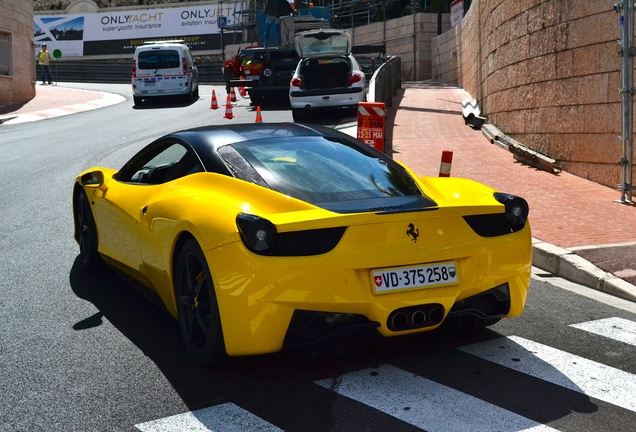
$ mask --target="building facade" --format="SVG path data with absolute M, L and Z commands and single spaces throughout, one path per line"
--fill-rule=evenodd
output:
M 36 71 L 33 38 L 34 29 L 33 18 L 33 0 L 0 0 L 0 107 L 20 103 L 26 103 L 35 96 L 35 85 Z

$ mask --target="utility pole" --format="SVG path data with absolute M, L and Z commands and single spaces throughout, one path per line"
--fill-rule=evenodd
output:
M 633 98 L 635 91 L 633 86 L 634 72 L 634 0 L 623 0 L 614 5 L 614 10 L 620 14 L 621 38 L 619 42 L 621 61 L 621 86 L 618 90 L 621 95 L 621 116 L 622 135 L 618 138 L 621 142 L 622 154 L 620 161 L 622 176 L 622 183 L 618 185 L 618 189 L 621 193 L 621 198 L 615 202 L 632 204 L 632 192 L 635 188 L 632 184 L 633 158 Z

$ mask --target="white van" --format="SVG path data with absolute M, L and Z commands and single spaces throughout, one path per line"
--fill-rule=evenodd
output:
M 199 94 L 198 81 L 198 71 L 192 57 L 189 47 L 181 40 L 172 40 L 168 41 L 159 41 L 147 42 L 135 49 L 132 66 L 132 85 L 134 105 L 141 105 L 143 100 L 151 97 L 170 96 L 185 96 L 189 102 L 198 99 Z

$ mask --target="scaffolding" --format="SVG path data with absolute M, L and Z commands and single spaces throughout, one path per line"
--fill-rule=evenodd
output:
M 255 9 L 259 0 L 219 0 L 218 5 L 219 26 L 221 41 L 221 49 L 223 57 L 225 57 L 225 45 L 236 44 L 246 42 L 252 42 L 256 41 L 256 14 Z M 233 5 L 232 10 L 229 17 L 222 16 L 223 6 L 228 4 Z
M 331 6 L 332 22 L 333 28 L 352 28 L 369 24 L 375 21 L 377 9 L 379 4 L 372 0 L 334 0 Z

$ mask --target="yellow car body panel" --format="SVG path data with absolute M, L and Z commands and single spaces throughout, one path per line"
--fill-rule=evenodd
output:
M 273 352 L 281 349 L 295 310 L 305 310 L 363 315 L 379 324 L 378 331 L 387 337 L 428 330 L 436 327 L 395 332 L 386 327 L 389 314 L 399 308 L 416 305 L 439 303 L 447 315 L 455 302 L 508 283 L 511 307 L 506 317 L 519 315 L 524 307 L 530 279 L 532 253 L 530 223 L 518 232 L 492 237 L 481 237 L 463 220 L 463 216 L 503 212 L 503 205 L 493 205 L 493 189 L 470 180 L 451 178 L 418 177 L 409 171 L 424 193 L 440 206 L 433 210 L 387 214 L 366 213 L 346 214 L 335 213 L 257 185 L 223 175 L 205 172 L 193 174 L 162 185 L 132 186 L 113 179 L 114 169 L 91 168 L 78 176 L 78 185 L 83 174 L 98 170 L 104 173 L 103 188 L 84 187 L 97 221 L 100 254 L 155 290 L 170 313 L 177 315 L 173 283 L 173 266 L 176 245 L 182 235 L 194 236 L 204 253 L 213 278 L 227 354 L 232 356 Z M 312 256 L 262 256 L 249 251 L 242 241 L 236 225 L 236 216 L 241 213 L 253 214 L 269 219 L 280 233 L 332 227 L 347 227 L 343 237 L 334 249 L 326 253 Z M 458 282 L 450 285 L 376 293 L 371 272 L 377 270 L 446 262 L 456 263 Z M 414 239 L 406 234 L 410 223 L 417 227 L 419 236 Z
M 531 269 L 530 225 L 517 233 L 489 239 L 475 239 L 467 244 L 465 240 L 476 236 L 468 226 L 462 227 L 453 217 L 440 214 L 430 217 L 435 212 L 423 212 L 426 216 L 420 219 L 412 214 L 409 219 L 399 217 L 390 225 L 374 223 L 373 218 L 381 219 L 384 215 L 370 215 L 368 224 L 349 227 L 338 246 L 332 251 L 318 257 L 256 257 L 239 242 L 207 251 L 206 258 L 217 269 L 213 273 L 227 351 L 231 355 L 272 352 L 280 350 L 294 309 L 359 314 L 380 323 L 379 332 L 387 337 L 406 333 L 390 331 L 386 324 L 389 313 L 402 307 L 439 302 L 447 313 L 456 301 L 475 295 L 504 283 L 509 283 L 512 306 L 507 317 L 521 314 L 526 299 Z M 456 262 L 459 283 L 445 286 L 407 290 L 379 294 L 375 292 L 371 270 L 448 261 Z M 420 222 L 420 238 L 415 245 L 404 234 L 408 220 Z

